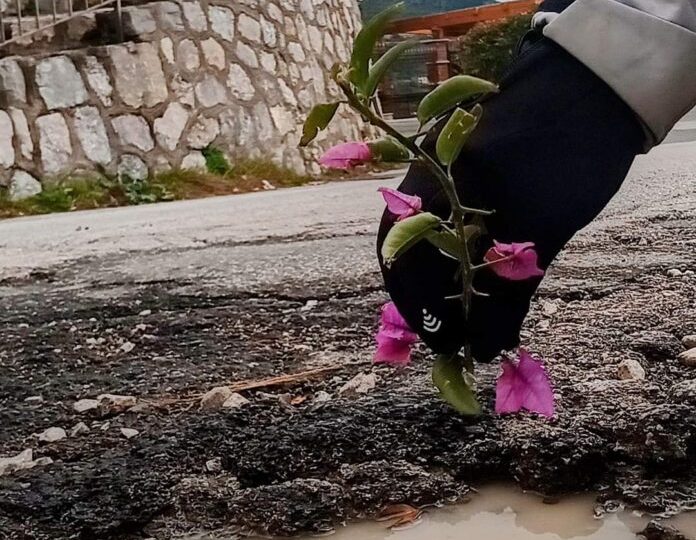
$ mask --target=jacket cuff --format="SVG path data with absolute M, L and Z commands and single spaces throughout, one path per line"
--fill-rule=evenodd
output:
M 544 35 L 558 44 L 584 64 L 609 85 L 643 121 L 654 144 L 661 142 L 678 121 L 696 104 L 696 32 L 615 0 L 578 0 L 544 28 Z

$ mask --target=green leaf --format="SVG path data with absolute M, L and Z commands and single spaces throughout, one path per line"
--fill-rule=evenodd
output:
M 429 242 L 442 251 L 453 258 L 459 260 L 462 253 L 462 244 L 454 230 L 443 227 L 442 230 L 434 230 L 429 232 L 426 237 Z M 481 229 L 476 225 L 465 225 L 464 231 L 466 242 L 470 243 L 481 235 Z
M 384 264 L 388 267 L 400 256 L 416 244 L 427 236 L 429 232 L 440 226 L 441 222 L 440 218 L 430 213 L 421 213 L 396 223 L 389 232 L 382 246 L 382 256 L 384 260 Z
M 370 61 L 374 53 L 375 47 L 378 41 L 383 35 L 389 22 L 394 18 L 403 10 L 404 2 L 400 2 L 376 15 L 364 25 L 362 29 L 355 38 L 353 50 L 350 63 L 351 68 L 350 79 L 355 86 L 364 93 L 366 88 L 369 75 L 369 69 Z
M 469 137 L 477 125 L 482 115 L 482 107 L 477 105 L 472 114 L 460 108 L 456 109 L 439 135 L 436 145 L 436 151 L 438 158 L 443 165 L 449 166 L 456 161 Z
M 403 162 L 409 159 L 411 155 L 408 149 L 395 139 L 391 137 L 387 137 L 387 138 L 368 143 L 373 155 L 373 160 L 379 162 Z
M 306 120 L 303 129 L 303 134 L 299 146 L 304 147 L 311 143 L 316 137 L 320 131 L 326 129 L 335 115 L 340 103 L 336 103 L 316 105 L 312 110 Z
M 440 117 L 460 104 L 473 98 L 484 94 L 498 92 L 498 86 L 488 81 L 474 77 L 464 75 L 460 75 L 449 79 L 443 83 L 423 98 L 419 106 L 417 115 L 421 125 L 424 125 L 432 119 Z
M 461 414 L 472 416 L 481 414 L 481 407 L 477 400 L 473 390 L 469 382 L 465 379 L 462 360 L 457 353 L 453 355 L 438 355 L 435 361 L 432 372 L 433 382 L 438 389 L 442 398 L 453 408 Z
M 368 78 L 364 90 L 366 97 L 371 97 L 373 96 L 382 80 L 389 69 L 402 54 L 419 43 L 419 37 L 399 43 L 389 50 L 378 60 L 373 65 L 370 69 Z

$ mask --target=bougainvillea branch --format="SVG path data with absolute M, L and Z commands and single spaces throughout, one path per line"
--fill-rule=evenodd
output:
M 395 221 L 384 241 L 381 252 L 384 265 L 388 268 L 402 255 L 421 241 L 430 242 L 445 256 L 455 259 L 459 265 L 454 279 L 461 280 L 461 293 L 447 299 L 461 302 L 465 322 L 471 317 L 472 295 L 487 296 L 473 287 L 476 272 L 488 269 L 505 279 L 520 280 L 542 275 L 532 243 L 506 244 L 496 243 L 477 264 L 470 245 L 485 234 L 479 218 L 493 215 L 493 210 L 465 206 L 460 199 L 451 170 L 485 112 L 479 101 L 488 94 L 499 92 L 497 85 L 478 78 L 462 75 L 447 80 L 423 98 L 416 112 L 420 125 L 416 136 L 406 136 L 385 121 L 373 108 L 377 87 L 389 69 L 403 53 L 417 44 L 418 40 L 405 41 L 390 49 L 376 62 L 371 62 L 376 46 L 391 19 L 399 13 L 404 5 L 398 4 L 379 14 L 366 24 L 356 37 L 350 63 L 333 67 L 332 77 L 345 96 L 341 101 L 315 106 L 305 124 L 301 145 L 308 145 L 327 128 L 341 105 L 348 105 L 367 122 L 383 131 L 387 137 L 378 141 L 344 143 L 327 151 L 319 162 L 326 167 L 344 169 L 366 162 L 419 162 L 432 172 L 449 203 L 450 213 L 447 220 L 423 210 L 419 197 L 384 188 L 380 190 Z M 449 355 L 438 355 L 433 368 L 433 380 L 441 395 L 450 405 L 463 414 L 478 414 L 481 409 L 475 397 L 471 347 L 465 343 L 461 350 Z M 375 361 L 397 365 L 408 363 L 415 337 L 393 303 L 383 309 Z M 514 382 L 514 391 L 500 390 L 499 395 L 518 396 L 535 367 L 526 355 L 516 364 L 507 364 L 502 383 Z M 434 155 L 425 151 L 418 142 L 433 123 L 444 122 L 437 138 Z M 539 391 L 546 379 L 535 377 L 536 395 L 549 395 Z M 509 403 L 522 403 L 519 408 L 528 407 L 530 401 L 510 399 Z M 544 404 L 543 413 L 548 413 L 548 402 Z

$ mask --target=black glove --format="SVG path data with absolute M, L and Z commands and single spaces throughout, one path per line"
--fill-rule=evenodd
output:
M 645 135 L 640 122 L 626 104 L 597 76 L 558 46 L 546 38 L 540 38 L 522 51 L 501 84 L 501 92 L 483 103 L 484 111 L 482 120 L 452 171 L 463 205 L 496 210 L 496 214 L 484 220 L 489 235 L 481 240 L 476 257 L 479 262 L 493 239 L 506 243 L 530 241 L 536 243 L 541 268 L 546 269 L 574 234 L 596 217 L 620 187 L 636 155 L 644 150 Z M 503 350 L 518 347 L 520 329 L 540 279 L 512 282 L 499 278 L 489 271 L 480 271 L 474 285 L 479 291 L 491 294 L 490 298 L 474 297 L 469 324 L 465 325 L 461 303 L 444 298 L 460 293 L 462 285 L 454 279 L 458 263 L 422 241 L 387 269 L 380 258 L 387 290 L 409 324 L 436 353 L 448 353 L 459 349 L 467 338 L 477 361 L 489 362 Z M 446 219 L 449 215 L 449 206 L 434 176 L 425 166 L 414 164 L 399 189 L 405 193 L 422 197 L 424 210 Z M 381 224 L 378 241 L 380 248 L 394 218 L 386 211 Z M 435 142 L 444 120 L 428 136 L 422 146 L 433 155 Z

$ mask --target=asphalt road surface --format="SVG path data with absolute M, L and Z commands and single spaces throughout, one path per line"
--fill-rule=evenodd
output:
M 473 420 L 456 415 L 434 393 L 429 375 L 430 360 L 422 347 L 416 348 L 413 365 L 400 371 L 372 366 L 373 334 L 384 295 L 374 253 L 374 239 L 383 204 L 376 187 L 397 184 L 399 178 L 346 182 L 230 197 L 5 220 L 0 229 L 0 458 L 31 449 L 42 462 L 32 469 L 0 476 L 0 538 L 65 539 L 69 538 L 168 539 L 191 532 L 193 538 L 232 538 L 237 527 L 274 535 L 323 532 L 350 518 L 372 516 L 388 503 L 408 503 L 421 506 L 459 500 L 490 478 L 518 483 L 525 489 L 550 494 L 591 490 L 608 511 L 620 502 L 642 511 L 671 514 L 696 506 L 696 371 L 678 360 L 684 336 L 696 335 L 696 142 L 669 144 L 639 158 L 621 192 L 601 216 L 575 238 L 549 271 L 525 324 L 524 343 L 544 357 L 556 390 L 557 416 L 552 422 L 527 415 L 500 417 L 491 412 L 497 364 L 476 366 L 483 414 Z M 202 408 L 201 395 L 220 385 L 239 387 L 249 402 L 237 409 Z M 125 410 L 107 404 L 81 413 L 74 404 L 106 394 L 126 395 L 137 407 Z M 49 428 L 64 428 L 70 436 L 44 444 L 36 436 Z M 645 378 L 621 379 L 623 361 L 639 365 Z M 276 377 L 321 368 L 321 376 L 277 381 Z M 351 394 L 344 386 L 357 378 L 366 384 L 366 393 Z

